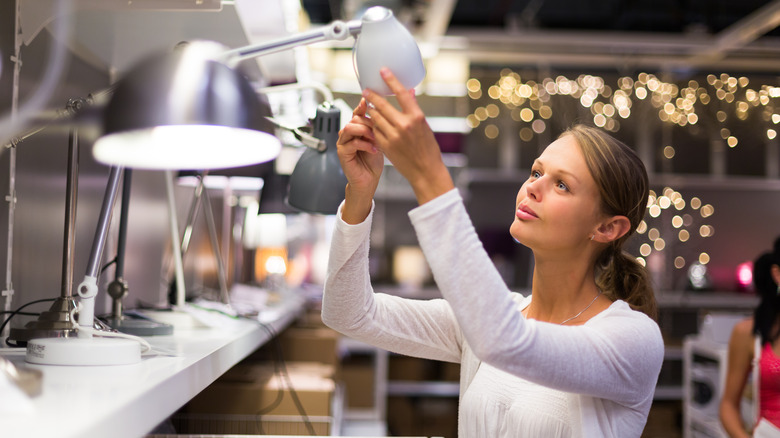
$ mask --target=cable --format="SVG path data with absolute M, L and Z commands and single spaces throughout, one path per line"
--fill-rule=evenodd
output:
M 275 356 L 274 364 L 276 371 L 280 372 L 289 390 L 292 399 L 299 413 L 302 417 L 309 434 L 315 437 L 317 434 L 292 384 L 292 381 L 287 370 L 283 356 L 283 352 L 277 334 L 270 325 L 260 322 L 260 326 L 269 334 Z M 258 426 L 260 429 L 260 414 L 258 414 Z M 280 393 L 282 392 L 280 388 Z
M 91 334 L 93 336 L 114 338 L 118 338 L 127 339 L 139 342 L 142 347 L 142 354 L 152 350 L 151 345 L 144 339 L 140 337 L 119 332 L 109 332 L 100 330 L 96 330 L 90 327 L 79 326 L 78 330 L 87 333 Z
M 33 304 L 44 302 L 48 302 L 57 300 L 54 298 L 49 298 L 47 299 L 41 299 L 29 302 L 23 305 L 10 313 L 10 317 L 9 315 L 0 326 L 0 334 L 5 327 L 15 315 L 20 314 L 21 310 Z M 6 343 L 8 343 L 7 341 L 6 339 Z
M 6 311 L 0 311 L 0 315 L 5 314 L 10 314 L 14 313 L 19 315 L 28 316 L 40 316 L 40 312 L 22 312 Z
M 113 259 L 109 261 L 101 268 L 100 272 L 101 274 L 108 268 L 112 265 L 117 263 L 117 257 L 114 257 Z

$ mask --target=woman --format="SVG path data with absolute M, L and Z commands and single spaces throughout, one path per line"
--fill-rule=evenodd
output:
M 758 391 L 758 397 L 754 397 L 758 404 L 754 410 L 757 414 L 757 425 L 753 432 L 753 437 L 780 437 L 780 294 L 780 239 L 776 239 L 773 251 L 763 254 L 754 262 L 753 273 L 753 281 L 761 300 L 752 317 L 739 322 L 734 326 L 729 343 L 727 371 L 720 409 L 721 422 L 731 438 L 750 436 L 746 431 L 742 421 L 740 406 L 744 390 L 750 373 L 753 369 L 757 369 L 758 379 L 754 386 Z
M 597 129 L 576 127 L 551 144 L 534 164 L 530 177 L 519 190 L 510 234 L 533 251 L 535 262 L 531 295 L 525 297 L 509 291 L 479 241 L 416 99 L 385 69 L 382 76 L 399 101 L 400 111 L 378 94 L 367 90 L 350 123 L 340 132 L 339 154 L 348 182 L 331 248 L 322 312 L 325 323 L 347 335 L 400 354 L 461 363 L 459 419 L 460 437 L 639 437 L 647 418 L 663 356 L 663 344 L 658 325 L 642 311 L 654 313 L 654 295 L 641 266 L 621 252 L 622 244 L 641 221 L 648 199 L 647 176 L 641 162 L 629 149 Z M 368 270 L 368 246 L 374 195 L 383 166 L 383 154 L 411 184 L 420 206 L 408 213 L 444 300 L 409 300 L 372 292 Z

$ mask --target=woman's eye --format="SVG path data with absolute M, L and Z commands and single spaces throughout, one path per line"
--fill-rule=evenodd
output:
M 534 178 L 538 178 L 542 175 L 541 174 L 540 172 L 536 170 L 532 170 L 530 175 Z
M 558 188 L 565 191 L 568 191 L 568 187 L 563 181 L 559 181 L 557 184 Z

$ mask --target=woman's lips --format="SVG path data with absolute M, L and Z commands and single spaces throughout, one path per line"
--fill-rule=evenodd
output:
M 538 217 L 534 211 L 530 208 L 522 205 L 517 208 L 516 214 L 517 218 L 521 219 L 522 220 L 537 219 Z

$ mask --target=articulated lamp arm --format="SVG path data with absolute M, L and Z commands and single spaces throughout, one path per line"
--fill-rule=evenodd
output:
M 361 20 L 356 20 L 345 22 L 337 20 L 327 25 L 309 31 L 296 34 L 268 42 L 264 42 L 259 44 L 246 46 L 228 51 L 224 53 L 224 57 L 228 65 L 232 67 L 242 61 L 260 56 L 279 52 L 300 46 L 325 41 L 343 40 L 350 36 L 355 36 L 360 32 L 362 25 Z

